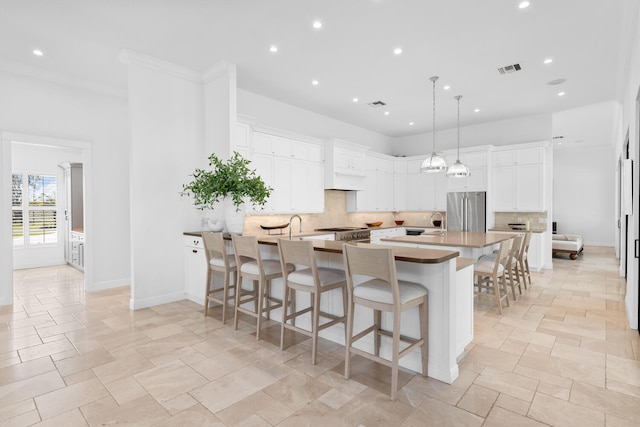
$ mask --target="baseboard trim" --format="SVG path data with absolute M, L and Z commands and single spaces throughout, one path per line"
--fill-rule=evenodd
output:
M 167 294 L 141 299 L 134 300 L 132 297 L 130 300 L 130 310 L 136 310 L 146 308 L 159 305 L 183 300 L 186 299 L 185 292 L 175 292 L 173 293 Z
M 125 278 L 123 279 L 108 281 L 97 282 L 90 286 L 92 287 L 85 289 L 89 292 L 104 290 L 111 289 L 119 287 L 130 286 L 131 282 L 130 278 Z

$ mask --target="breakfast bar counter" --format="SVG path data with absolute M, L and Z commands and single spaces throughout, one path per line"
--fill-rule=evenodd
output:
M 366 243 L 353 243 L 359 246 L 384 247 L 391 248 L 395 256 L 398 279 L 420 284 L 429 291 L 429 310 L 428 319 L 429 349 L 428 376 L 451 384 L 459 375 L 457 361 L 473 338 L 473 267 L 472 260 L 460 258 L 458 251 L 447 248 L 432 248 L 380 245 L 373 245 Z M 343 242 L 313 239 L 313 236 L 293 236 L 294 239 L 309 239 L 315 248 L 318 266 L 343 269 Z M 401 333 L 406 336 L 419 337 L 419 318 L 417 309 L 404 312 L 401 318 Z M 277 240 L 287 236 L 257 236 L 262 259 L 278 259 Z M 321 303 L 321 310 L 338 315 L 342 314 L 342 292 L 329 291 Z M 321 331 L 320 336 L 344 346 L 344 325 L 337 324 Z M 422 372 L 420 352 L 418 348 L 401 359 L 400 365 L 416 372 Z M 360 330 L 369 325 L 372 314 L 370 310 L 357 305 L 355 315 L 354 330 Z M 391 351 L 391 339 L 382 338 L 380 355 L 389 355 Z M 282 280 L 275 279 L 272 283 L 271 293 L 277 298 L 282 292 Z M 359 341 L 361 348 L 367 351 L 373 351 L 373 337 L 366 337 Z M 383 313 L 382 320 L 383 328 L 391 330 L 393 318 Z M 302 316 L 295 322 L 302 327 L 310 328 L 310 320 Z M 281 317 L 278 310 L 274 310 L 272 319 L 279 321 Z M 188 239 L 198 238 L 198 233 L 184 233 Z M 302 294 L 298 302 L 302 306 L 309 303 Z
M 513 237 L 513 235 L 502 233 L 463 232 L 453 231 L 444 231 L 443 233 L 437 232 L 431 232 L 415 236 L 400 236 L 380 239 L 384 244 L 406 246 L 420 248 L 434 248 L 439 249 L 448 248 L 460 252 L 461 256 L 470 258 L 477 259 L 483 254 L 491 252 L 494 245 L 498 244 Z

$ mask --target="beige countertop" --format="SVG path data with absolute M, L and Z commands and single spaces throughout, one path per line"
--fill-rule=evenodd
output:
M 511 236 L 507 234 L 497 233 L 463 232 L 449 231 L 445 231 L 442 236 L 440 233 L 426 234 L 415 236 L 400 236 L 381 239 L 382 243 L 386 241 L 393 242 L 442 246 L 472 248 L 482 248 L 496 244 L 509 239 Z
M 358 246 L 381 247 L 387 247 L 393 249 L 393 251 L 396 261 L 402 261 L 423 264 L 435 264 L 444 262 L 459 256 L 459 251 L 422 248 L 415 248 L 399 246 L 395 246 L 375 245 L 363 243 L 357 243 Z M 316 251 L 335 253 L 342 253 L 343 242 L 327 240 L 318 240 L 310 239 Z M 259 244 L 276 245 L 279 238 L 286 238 L 286 236 L 257 236 Z M 183 235 L 196 236 L 201 236 L 201 232 L 197 231 L 191 232 L 184 232 Z M 294 236 L 294 239 L 300 239 L 300 236 Z M 306 237 L 312 236 L 311 234 Z

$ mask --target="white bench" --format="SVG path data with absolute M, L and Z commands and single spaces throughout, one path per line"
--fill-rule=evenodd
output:
M 583 241 L 582 236 L 578 235 L 568 234 L 552 234 L 552 253 L 569 253 L 571 260 L 576 260 L 578 256 L 583 250 Z

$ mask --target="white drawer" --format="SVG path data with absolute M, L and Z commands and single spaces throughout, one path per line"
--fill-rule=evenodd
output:
M 185 246 L 186 246 L 197 248 L 204 249 L 204 246 L 201 237 L 188 235 L 184 235 L 184 240 Z

